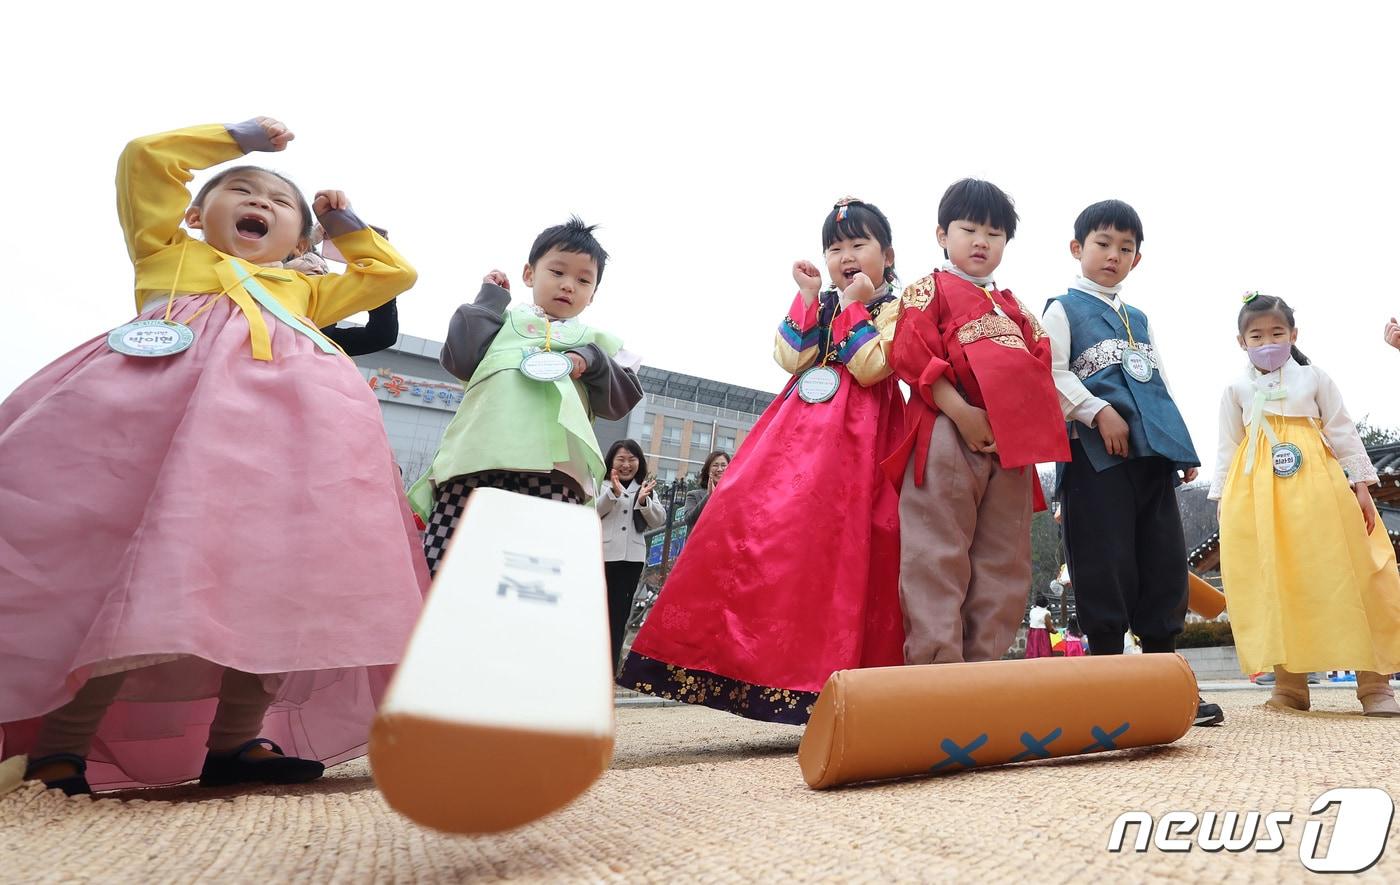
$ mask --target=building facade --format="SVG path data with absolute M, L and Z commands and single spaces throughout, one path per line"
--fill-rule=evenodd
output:
M 697 479 L 702 463 L 711 451 L 720 450 L 733 455 L 763 411 L 775 399 L 773 394 L 744 387 L 644 366 L 638 375 L 646 395 L 624 422 L 595 422 L 594 429 L 604 450 L 616 439 L 628 438 L 637 439 L 647 454 L 650 468 L 659 483 L 666 484 L 685 478 Z
M 646 396 L 626 418 L 615 421 L 595 420 L 593 427 L 600 449 L 604 451 L 616 440 L 630 437 L 639 441 L 647 454 L 651 471 L 662 485 L 697 476 L 701 465 L 711 450 L 720 449 L 732 455 L 775 395 L 762 391 L 644 366 L 638 374 Z M 462 383 L 445 371 L 437 360 L 443 343 L 402 334 L 393 348 L 354 359 L 381 406 L 389 441 L 408 485 L 428 468 L 441 438 L 462 399 Z

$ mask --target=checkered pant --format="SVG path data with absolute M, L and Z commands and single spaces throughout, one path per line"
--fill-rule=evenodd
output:
M 424 536 L 424 549 L 430 573 L 435 576 L 443 554 L 453 534 L 471 492 L 476 488 L 495 488 L 520 494 L 577 504 L 583 503 L 578 491 L 552 474 L 531 473 L 508 471 L 485 471 L 455 478 L 438 487 L 438 496 Z

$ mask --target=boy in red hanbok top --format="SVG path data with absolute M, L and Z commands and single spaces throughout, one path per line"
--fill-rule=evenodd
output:
M 948 259 L 943 268 L 905 288 L 892 350 L 892 367 L 911 388 L 907 438 L 885 465 L 893 478 L 904 476 L 900 501 L 901 543 L 900 591 L 906 634 L 903 657 L 910 664 L 998 660 L 1007 651 L 1019 625 L 1031 579 L 1029 527 L 1033 507 L 1045 507 L 1035 464 L 1069 460 L 1068 442 L 1051 371 L 1050 345 L 1034 314 L 992 278 L 1018 220 L 1011 198 L 990 182 L 964 178 L 947 189 L 939 205 L 937 238 Z

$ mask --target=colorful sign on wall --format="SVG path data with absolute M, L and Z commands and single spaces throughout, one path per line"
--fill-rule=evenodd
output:
M 379 400 L 424 406 L 453 412 L 463 400 L 463 385 L 397 374 L 388 369 L 368 369 L 361 367 L 360 371 L 365 377 L 371 389 Z

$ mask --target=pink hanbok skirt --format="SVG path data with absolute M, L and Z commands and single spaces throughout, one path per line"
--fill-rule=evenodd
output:
M 89 758 L 88 780 L 98 789 L 183 782 L 199 775 L 223 667 L 264 675 L 278 693 L 262 731 L 289 754 L 334 763 L 363 754 L 378 697 L 410 637 L 429 578 L 375 398 L 353 364 L 265 313 L 275 359 L 253 360 L 246 319 L 226 297 L 191 323 L 197 340 L 182 354 L 160 358 L 128 357 L 110 350 L 100 335 L 47 366 L 0 404 L 0 757 L 27 752 L 42 715 L 66 703 L 90 676 L 128 670 L 120 695 L 102 723 Z M 189 318 L 207 298 L 189 295 L 175 302 L 174 319 Z M 161 318 L 164 304 L 142 317 Z
M 1044 628 L 1029 628 L 1026 637 L 1025 659 L 1029 659 L 1052 656 L 1052 652 L 1048 630 Z

